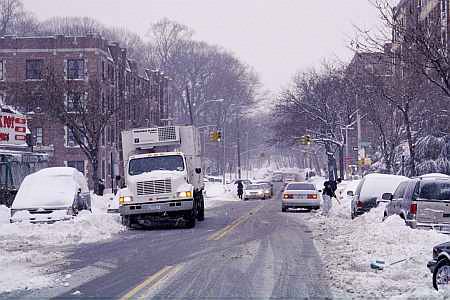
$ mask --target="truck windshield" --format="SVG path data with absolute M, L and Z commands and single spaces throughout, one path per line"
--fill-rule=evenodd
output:
M 169 156 L 162 156 L 139 158 L 130 160 L 129 165 L 129 175 L 133 176 L 148 172 L 159 170 L 172 171 L 184 171 L 184 161 L 182 156 L 178 155 L 173 155 Z

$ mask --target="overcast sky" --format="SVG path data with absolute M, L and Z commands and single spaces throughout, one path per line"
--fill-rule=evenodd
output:
M 220 45 L 230 50 L 245 62 L 254 67 L 259 74 L 265 87 L 275 92 L 288 83 L 294 73 L 299 70 L 317 65 L 325 58 L 349 60 L 352 54 L 346 47 L 349 37 L 353 35 L 353 24 L 371 27 L 376 23 L 376 13 L 367 0 L 23 0 L 27 9 L 33 11 L 40 20 L 54 16 L 87 16 L 95 18 L 107 25 L 123 26 L 144 36 L 152 22 L 164 17 L 178 21 L 191 27 L 196 33 L 195 38 Z

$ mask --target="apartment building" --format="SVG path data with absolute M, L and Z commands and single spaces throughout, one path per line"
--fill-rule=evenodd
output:
M 45 152 L 50 155 L 50 166 L 73 166 L 87 175 L 92 171 L 87 159 L 68 128 L 50 117 L 47 99 L 38 92 L 43 83 L 44 70 L 50 67 L 58 74 L 64 74 L 64 80 L 87 86 L 93 82 L 99 85 L 102 107 L 106 106 L 116 112 L 108 124 L 101 138 L 100 163 L 99 176 L 104 179 L 108 186 L 112 184 L 113 177 L 120 174 L 123 161 L 121 154 L 120 132 L 124 129 L 162 124 L 163 119 L 168 119 L 168 106 L 170 94 L 170 79 L 159 71 L 146 70 L 128 57 L 127 50 L 117 43 L 108 41 L 97 35 L 80 36 L 82 37 L 57 35 L 45 37 L 24 37 L 6 36 L 0 39 L 0 103 L 11 105 L 27 115 L 34 140 L 34 151 Z M 72 95 L 68 92 L 63 100 L 68 108 L 75 103 L 77 95 Z

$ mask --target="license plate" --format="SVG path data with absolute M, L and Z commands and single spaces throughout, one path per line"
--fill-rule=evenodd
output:
M 155 205 L 149 205 L 148 204 L 147 209 L 156 210 L 160 210 L 161 208 L 161 206 L 159 205 L 153 204 Z
M 304 195 L 297 195 L 296 198 L 300 199 L 304 199 L 307 197 Z

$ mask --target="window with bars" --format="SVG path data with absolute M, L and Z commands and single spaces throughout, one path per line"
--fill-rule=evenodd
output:
M 85 93 L 77 92 L 68 92 L 66 98 L 66 108 L 67 112 L 78 112 L 83 110 L 85 105 L 86 97 Z
M 38 80 L 42 79 L 42 75 L 44 61 L 41 59 L 34 59 L 32 60 L 26 60 L 26 79 L 29 80 Z
M 77 79 L 85 79 L 85 60 L 83 59 L 70 59 L 68 60 L 67 61 L 67 78 L 70 79 L 76 80 Z
M 37 145 L 43 145 L 43 128 L 41 127 L 36 127 L 34 131 L 35 139 L 36 146 Z

